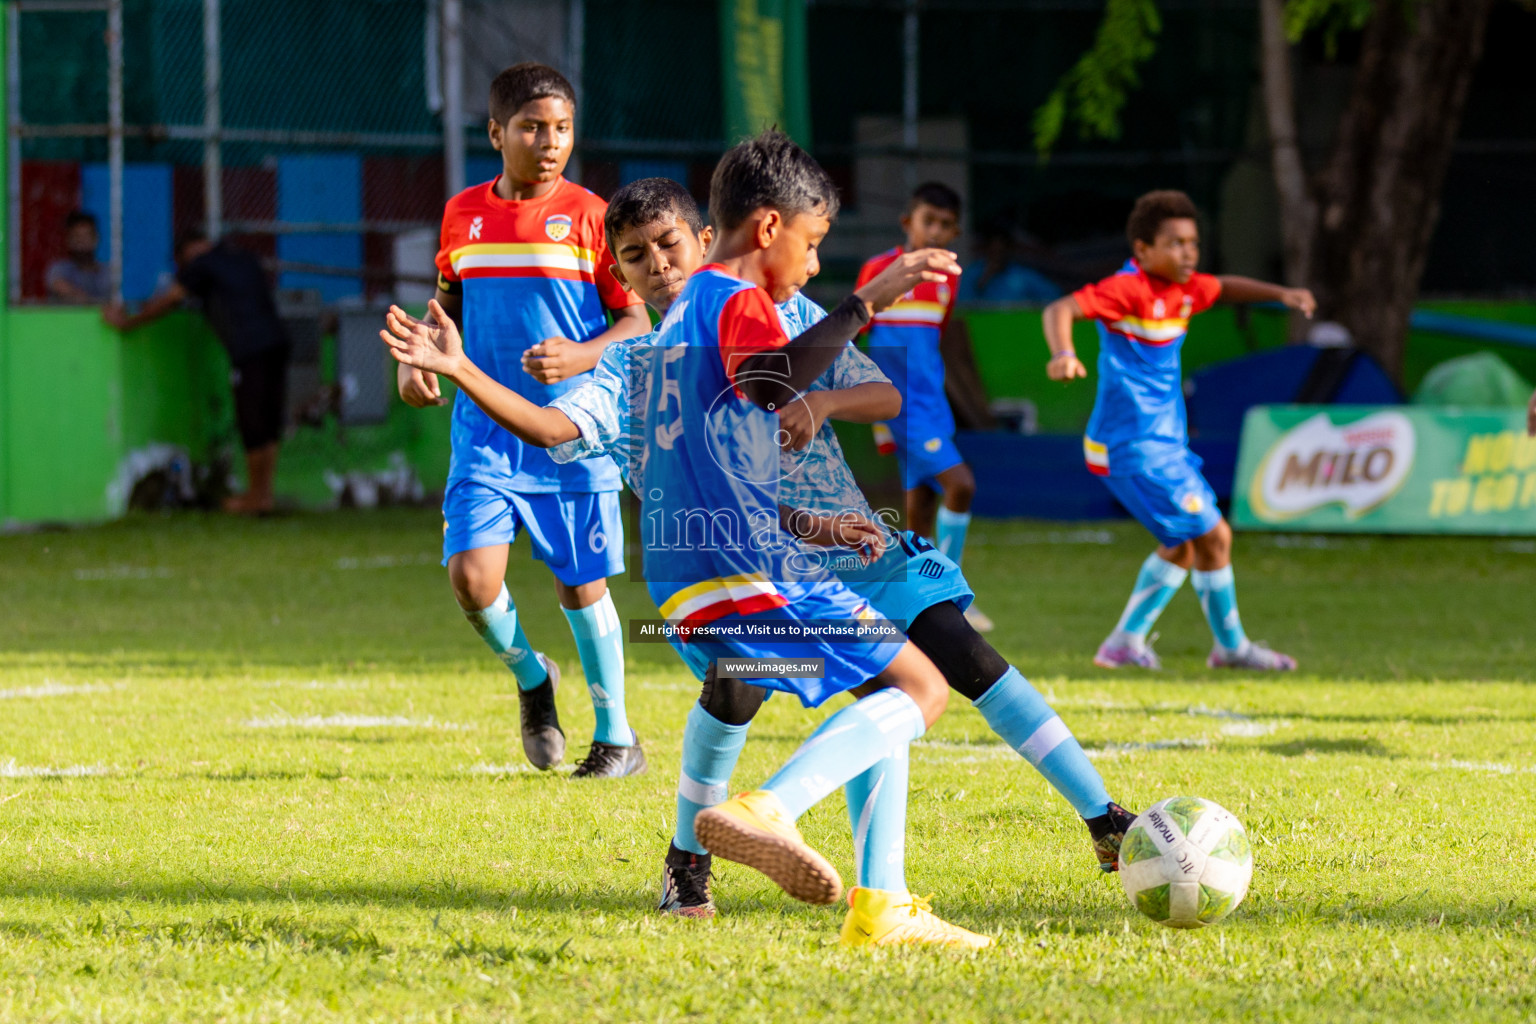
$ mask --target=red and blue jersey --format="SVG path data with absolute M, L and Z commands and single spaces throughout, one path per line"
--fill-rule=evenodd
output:
M 661 323 L 649 365 L 648 401 L 644 416 L 642 523 L 645 575 L 649 592 L 665 619 L 692 628 L 732 614 L 746 616 L 789 605 L 805 595 L 807 585 L 833 580 L 820 566 L 800 567 L 795 562 L 800 546 L 779 527 L 778 496 L 781 461 L 778 417 L 749 401 L 736 385 L 740 364 L 750 356 L 784 347 L 789 341 L 769 294 L 712 263 L 696 271 Z
M 1221 295 L 1221 284 L 1217 277 L 1197 272 L 1183 285 L 1149 274 L 1132 260 L 1113 276 L 1076 291 L 1073 296 L 1086 318 L 1096 319 L 1101 343 L 1096 401 L 1083 442 L 1089 471 L 1101 476 L 1133 474 L 1188 450 L 1187 422 L 1182 389 L 1180 354 L 1191 317 L 1211 307 Z
M 890 424 L 903 451 L 909 438 L 917 444 L 931 438 L 952 436 L 956 428 L 945 392 L 945 370 L 939 347 L 940 337 L 951 316 L 958 289 L 958 276 L 949 274 L 943 282 L 921 282 L 889 308 L 874 315 L 873 321 L 866 329 L 869 355 L 903 395 L 902 411 Z M 904 253 L 899 246 L 866 261 L 860 272 L 855 288 L 863 286 Z
M 587 380 L 587 372 L 552 385 L 541 384 L 521 368 L 522 352 L 547 338 L 562 337 L 583 343 L 608 328 L 606 311 L 640 303 L 639 298 L 623 290 L 607 268 L 613 263 L 603 234 L 604 200 L 561 177 L 547 194 L 534 199 L 506 200 L 495 193 L 495 181 L 470 187 L 449 200 L 443 215 L 440 248 L 436 258 L 440 288 L 463 294 L 461 329 L 466 354 L 492 378 L 540 406 Z M 464 478 L 521 493 L 596 492 L 621 489 L 618 471 L 608 458 L 559 465 L 544 450 L 526 445 L 496 424 L 461 393 L 453 409 L 450 483 Z

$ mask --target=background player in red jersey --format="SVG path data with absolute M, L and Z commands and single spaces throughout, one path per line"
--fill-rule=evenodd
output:
M 492 182 L 470 187 L 448 201 L 442 223 L 437 302 L 460 325 L 466 353 L 492 378 L 542 406 L 584 378 L 610 341 L 645 333 L 651 324 L 642 304 L 614 280 L 602 223 L 606 203 L 562 176 L 573 148 L 575 101 L 570 82 L 549 66 L 527 63 L 505 69 L 491 84 L 489 137 L 503 159 L 502 173 Z M 529 532 L 534 554 L 554 572 L 557 595 L 574 635 L 597 719 L 590 754 L 577 766 L 576 777 L 618 777 L 644 771 L 645 759 L 625 714 L 622 637 L 605 578 L 623 571 L 618 470 L 609 459 L 559 466 L 543 450 L 522 444 L 461 394 L 453 411 L 451 468 L 444 499 L 444 555 L 455 597 L 475 629 L 518 678 L 524 751 L 535 766 L 549 769 L 563 758 L 565 743 L 553 699 L 559 671 L 530 646 L 504 582 L 509 546 L 521 528 Z M 443 403 L 436 375 L 402 365 L 397 378 L 402 399 L 417 407 Z
M 902 412 L 887 424 L 901 468 L 908 528 L 920 535 L 932 538 L 939 550 L 960 565 L 976 486 L 973 474 L 954 444 L 955 422 L 945 391 L 945 369 L 939 342 L 950 321 L 958 288 L 958 275 L 950 275 L 942 282 L 923 282 L 888 309 L 876 314 L 866 334 L 871 357 L 904 396 Z M 905 244 L 869 259 L 860 271 L 857 286 L 863 286 L 904 253 L 933 248 L 946 249 L 960 234 L 961 197 L 952 189 L 935 181 L 917 187 L 900 222 L 906 237 Z M 991 621 L 972 604 L 965 614 L 972 627 L 983 633 L 993 628 Z
M 1159 540 L 1161 546 L 1145 560 L 1119 623 L 1093 658 L 1100 667 L 1161 667 L 1147 637 L 1153 623 L 1193 569 L 1192 580 L 1214 638 L 1209 666 L 1269 670 L 1294 670 L 1296 660 L 1247 639 L 1238 614 L 1230 557 L 1233 533 L 1216 506 L 1216 495 L 1199 471 L 1201 460 L 1189 449 L 1179 356 L 1191 317 L 1217 302 L 1278 302 L 1311 316 L 1316 304 L 1311 292 L 1238 277 L 1198 273 L 1199 234 L 1194 203 L 1181 191 L 1152 191 L 1139 198 L 1128 220 L 1127 233 L 1134 257 L 1120 272 L 1050 304 L 1043 313 L 1045 336 L 1051 352 L 1048 375 L 1063 382 L 1088 375 L 1072 346 L 1071 325 L 1076 318 L 1097 320 L 1100 340 L 1098 393 L 1083 442 L 1088 470 L 1102 479 L 1119 502 Z

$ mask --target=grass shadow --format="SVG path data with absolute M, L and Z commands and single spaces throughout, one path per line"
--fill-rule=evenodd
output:
M 1315 754 L 1356 755 L 1391 758 L 1400 757 L 1375 738 L 1339 738 L 1306 737 L 1284 742 L 1267 744 L 1260 748 L 1266 752 L 1284 757 L 1296 757 Z

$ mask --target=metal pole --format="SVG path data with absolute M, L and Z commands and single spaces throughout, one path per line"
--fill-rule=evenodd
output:
M 904 168 L 905 185 L 908 192 L 916 187 L 919 119 L 919 29 L 918 0 L 906 0 L 903 22 L 903 90 L 902 145 L 906 153 Z
M 222 73 L 220 0 L 204 0 L 204 101 L 205 105 L 204 128 L 207 133 L 203 148 L 205 215 L 205 229 L 210 240 L 217 240 L 223 229 L 221 128 L 222 122 L 220 94 Z
M 442 0 L 443 94 L 443 127 L 444 169 L 447 195 L 451 198 L 466 186 L 465 159 L 463 73 L 462 0 Z
M 568 0 L 568 17 L 566 47 L 567 78 L 572 84 L 579 107 L 584 98 L 583 90 L 585 18 L 585 0 Z M 581 161 L 579 146 L 568 164 L 565 176 L 572 181 L 581 181 Z
M 123 119 L 123 35 L 122 0 L 111 0 L 108 7 L 108 62 L 109 90 L 108 105 L 110 254 L 109 261 L 113 301 L 122 301 L 123 247 L 123 182 L 124 160 Z
M 17 129 L 20 123 L 19 20 L 19 4 L 12 2 L 6 6 L 6 98 L 7 120 L 7 284 L 9 298 L 12 303 L 19 302 L 21 295 L 21 142 Z

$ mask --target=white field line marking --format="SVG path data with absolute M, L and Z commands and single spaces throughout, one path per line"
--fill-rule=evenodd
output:
M 1307 549 L 1330 550 L 1347 548 L 1364 549 L 1372 546 L 1372 542 L 1366 538 L 1348 538 L 1314 535 L 1277 534 L 1255 537 L 1260 543 L 1284 549 Z
M 401 716 L 378 716 L 347 714 L 334 714 L 327 716 L 292 716 L 281 714 L 262 718 L 253 718 L 241 723 L 248 728 L 415 728 L 449 730 L 472 730 L 472 725 L 438 721 L 432 718 L 422 719 L 411 719 Z
M 118 565 L 99 568 L 78 569 L 73 572 L 73 578 L 78 581 L 98 581 L 132 579 L 163 579 L 172 577 L 173 573 L 169 567 L 142 567 Z
M 1104 530 L 1085 529 L 1081 530 L 1014 533 L 988 537 L 978 537 L 971 542 L 982 547 L 997 546 L 1062 545 L 1112 545 L 1115 540 L 1114 533 Z
M 302 682 L 296 681 L 277 680 L 255 684 L 260 688 L 290 688 L 306 690 L 349 690 L 366 688 L 369 684 L 365 682 L 340 680 L 330 682 L 311 680 Z
M 1525 554 L 1536 554 L 1536 541 L 1507 541 L 1494 544 L 1494 549 L 1498 551 Z
M 1164 703 L 1146 705 L 1104 700 L 1076 700 L 1069 697 L 1050 702 L 1055 708 L 1074 707 L 1096 710 L 1123 711 L 1139 711 L 1149 713 L 1181 713 L 1191 716 L 1216 718 L 1227 721 L 1220 728 L 1220 735 L 1243 738 L 1254 738 L 1273 734 L 1281 728 L 1289 727 L 1290 723 L 1282 719 L 1267 721 L 1256 720 L 1240 713 L 1218 708 L 1211 708 L 1203 704 L 1191 705 Z
M 14 759 L 7 759 L 0 763 L 0 778 L 32 778 L 37 777 L 66 778 L 107 775 L 111 769 L 102 765 L 76 765 L 61 767 L 18 765 Z
M 1145 742 L 1105 744 L 1099 747 L 1085 748 L 1085 754 L 1091 759 L 1097 759 L 1151 751 L 1186 749 L 1208 749 L 1213 744 L 1205 738 L 1176 738 Z
M 1502 775 L 1521 774 L 1536 774 L 1536 766 L 1517 766 L 1503 763 L 1487 762 L 1477 762 L 1458 760 L 1452 760 L 1447 762 L 1430 761 L 1426 763 L 1435 768 L 1454 768 L 1462 770 L 1493 773 Z
M 337 570 L 360 570 L 382 569 L 424 565 L 437 565 L 441 558 L 427 551 L 413 555 L 404 555 L 396 556 L 390 555 L 363 557 L 344 557 L 337 559 L 334 565 Z
M 46 679 L 42 685 L 5 690 L 0 690 L 0 699 L 36 698 L 77 694 L 108 692 L 112 687 L 96 684 L 74 685 L 62 684 Z

